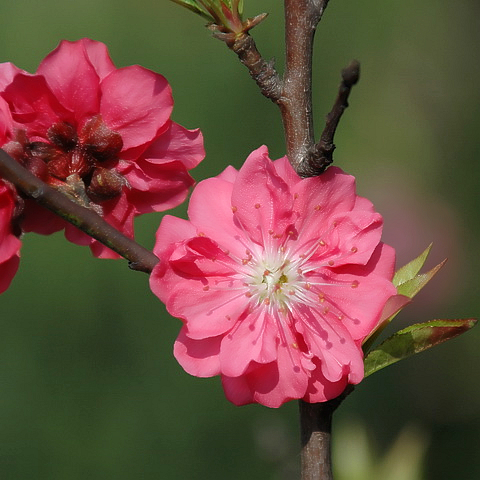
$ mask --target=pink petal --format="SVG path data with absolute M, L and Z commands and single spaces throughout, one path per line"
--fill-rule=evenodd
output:
M 373 253 L 371 258 L 370 263 L 373 269 L 372 271 L 377 275 L 381 276 L 388 279 L 393 279 L 395 271 L 395 262 L 396 256 L 395 249 L 389 245 L 379 242 L 379 243 L 376 249 Z
M 24 213 L 21 220 L 21 227 L 23 232 L 33 232 L 44 235 L 49 235 L 63 229 L 68 223 L 60 217 L 43 207 L 33 200 L 29 199 L 26 199 Z
M 172 254 L 169 259 L 171 267 L 186 278 L 206 280 L 210 277 L 224 277 L 228 280 L 236 275 L 236 264 L 217 244 L 207 237 L 201 235 L 183 242 Z M 216 288 L 217 285 L 212 284 L 211 287 Z
M 0 97 L 0 146 L 3 146 L 6 142 L 12 138 L 13 134 L 13 122 L 8 104 L 6 103 L 4 99 Z
M 235 239 L 239 237 L 244 237 L 244 233 L 234 222 L 234 216 L 232 211 L 231 200 L 233 183 L 217 178 L 210 178 L 199 183 L 192 194 L 189 205 L 188 214 L 193 224 L 197 226 L 198 230 L 208 237 L 215 238 L 217 243 L 227 250 L 228 249 L 235 255 L 240 258 L 245 255 L 245 245 Z
M 308 377 L 306 372 L 302 369 L 297 367 L 299 361 L 292 363 L 292 350 L 287 347 L 280 347 L 278 351 L 278 357 L 277 362 L 267 365 L 266 367 L 270 366 L 270 371 L 266 373 L 265 369 L 258 368 L 248 374 L 248 382 L 253 394 L 254 401 L 271 408 L 278 408 L 284 403 L 293 399 L 298 399 L 304 397 L 308 384 Z
M 341 379 L 345 374 L 346 368 L 352 362 L 360 362 L 363 370 L 363 364 L 361 350 L 353 340 L 349 330 L 333 311 L 323 312 L 319 309 L 315 310 L 309 308 L 304 305 L 298 305 L 294 313 L 299 322 L 297 327 L 301 332 L 310 355 L 321 360 L 321 366 L 322 372 L 328 381 L 335 382 Z
M 235 218 L 251 239 L 262 246 L 270 235 L 270 231 L 282 234 L 292 221 L 292 211 L 293 197 L 286 183 L 277 174 L 268 156 L 267 147 L 262 147 L 251 153 L 240 170 L 232 192 L 232 206 L 235 211 Z
M 18 269 L 20 258 L 18 254 L 12 256 L 7 260 L 1 263 L 0 264 L 0 294 L 7 290 L 10 284 Z
M 193 130 L 188 130 L 181 126 L 169 120 L 168 127 L 150 146 L 143 155 L 146 161 L 156 166 L 166 163 L 181 162 L 188 171 L 197 166 L 205 156 L 205 152 L 203 144 L 203 135 L 199 129 Z
M 28 73 L 20 69 L 10 62 L 0 63 L 0 91 L 3 91 L 7 85 L 11 83 L 16 75 L 20 73 L 23 74 L 28 75 Z
M 297 367 L 298 361 L 292 364 L 292 350 L 285 346 L 279 348 L 278 353 L 277 365 L 280 373 L 279 381 L 274 388 L 267 390 L 263 387 L 261 377 L 256 377 L 254 382 L 255 386 L 255 392 L 254 397 L 256 401 L 268 407 L 277 408 L 287 401 L 294 399 L 298 399 L 303 397 L 306 391 L 308 384 L 308 377 L 306 372 L 302 369 Z M 253 380 L 253 373 L 249 376 Z
M 222 376 L 222 383 L 227 399 L 237 405 L 242 405 L 256 402 L 271 408 L 277 408 L 289 400 L 302 398 L 305 394 L 308 384 L 308 376 L 304 370 L 296 367 L 299 361 L 292 363 L 292 352 L 286 347 L 281 347 L 278 351 L 278 361 L 263 365 L 252 365 L 250 371 L 239 377 L 234 377 Z
M 14 208 L 14 202 L 12 194 L 9 187 L 5 183 L 0 180 L 0 293 L 6 290 L 9 286 L 18 268 L 20 257 L 19 250 L 20 252 L 21 242 L 18 237 L 13 234 L 11 225 Z
M 113 130 L 119 133 L 122 137 L 125 150 L 145 144 L 153 140 L 159 130 L 169 119 L 173 106 L 173 101 L 169 84 L 164 77 L 140 66 L 129 66 L 113 72 L 102 81 L 101 88 L 102 93 L 100 111 L 106 124 Z
M 231 166 L 228 166 L 227 168 L 216 177 L 215 178 L 222 180 L 226 182 L 231 183 L 233 184 L 238 176 L 238 170 Z
M 73 120 L 72 116 L 62 107 L 55 96 L 51 91 L 43 77 L 39 76 L 29 76 L 18 73 L 13 82 L 6 87 L 2 96 L 9 104 L 13 120 L 20 124 L 18 128 L 26 129 L 28 134 L 32 136 L 36 135 L 45 138 L 46 132 L 51 125 L 61 120 Z
M 351 211 L 337 216 L 333 215 L 331 218 L 330 228 L 324 234 L 320 234 L 320 238 L 326 243 L 326 247 L 318 251 L 320 258 L 328 259 L 331 265 L 339 266 L 347 264 L 359 264 L 364 265 L 369 261 L 381 238 L 383 221 L 379 213 L 364 211 L 359 212 Z M 318 256 L 313 256 L 312 261 L 316 260 Z
M 203 285 L 200 281 L 184 280 L 173 286 L 166 303 L 169 313 L 179 318 L 188 319 L 188 327 L 189 337 L 193 339 L 201 339 L 213 337 L 224 334 L 232 329 L 238 317 L 242 315 L 246 307 L 245 294 L 232 295 L 226 287 L 224 291 L 216 290 L 203 291 Z
M 17 256 L 21 246 L 21 241 L 17 236 L 13 234 L 12 227 L 12 218 L 14 213 L 15 205 L 14 199 L 10 189 L 0 178 L 0 263 L 3 263 L 7 261 L 13 256 Z
M 327 401 L 337 397 L 344 391 L 347 385 L 347 377 L 345 376 L 337 382 L 328 381 L 323 374 L 320 366 L 318 365 L 311 375 L 307 391 L 303 398 L 306 402 L 313 403 L 318 403 Z
M 221 375 L 222 383 L 226 398 L 235 405 L 238 406 L 246 405 L 255 402 L 254 397 L 246 376 L 234 377 L 229 377 Z M 272 372 L 278 375 L 278 371 L 275 371 L 275 365 L 270 364 L 267 366 L 262 367 L 264 368 L 266 374 L 266 378 L 272 379 Z
M 292 190 L 297 184 L 303 180 L 293 169 L 288 159 L 289 158 L 285 156 L 273 162 L 277 175 L 282 178 L 289 186 Z
M 343 322 L 347 327 L 354 340 L 362 339 L 375 327 L 378 322 L 384 306 L 387 300 L 397 292 L 391 281 L 368 270 L 372 266 L 367 263 L 367 267 L 353 266 L 340 267 L 326 276 L 326 283 L 330 283 L 334 286 L 323 286 L 322 291 L 328 304 L 345 316 Z
M 169 215 L 165 215 L 162 220 L 156 234 L 156 240 L 153 252 L 164 261 L 166 261 L 170 258 L 171 252 L 175 250 L 177 242 L 182 242 L 187 238 L 195 237 L 197 232 L 194 226 L 186 220 L 181 219 Z
M 48 55 L 41 63 L 36 74 L 44 76 L 50 88 L 61 104 L 73 114 L 78 125 L 85 119 L 99 112 L 100 102 L 100 78 L 88 55 L 83 41 L 72 42 L 62 41 L 57 48 Z
M 116 68 L 111 59 L 105 44 L 87 38 L 83 38 L 77 42 L 80 43 L 84 46 L 85 53 L 101 80 L 116 69 Z
M 153 270 L 150 276 L 150 288 L 165 304 L 170 296 L 174 286 L 177 282 L 177 275 L 171 268 L 169 264 L 170 257 L 177 247 L 177 243 L 196 235 L 196 230 L 188 221 L 168 215 L 165 215 L 162 220 L 156 234 L 156 240 L 153 252 L 160 260 Z
M 263 309 L 257 309 L 251 314 L 240 319 L 229 335 L 227 335 L 222 339 L 220 358 L 221 368 L 222 374 L 231 377 L 237 377 L 243 374 L 247 369 L 251 362 L 255 362 L 259 364 L 265 364 L 276 360 L 277 356 L 278 330 L 276 326 Z
M 186 327 L 183 327 L 180 332 L 174 344 L 174 356 L 187 373 L 200 377 L 210 377 L 220 374 L 220 367 L 219 356 L 220 344 L 222 337 L 216 337 L 199 340 L 194 340 L 188 337 Z
M 339 169 L 335 167 L 331 167 L 323 174 L 317 177 L 307 178 L 303 179 L 292 187 L 292 191 L 294 194 L 294 210 L 299 212 L 299 219 L 297 228 L 302 239 L 314 238 L 318 238 L 331 227 L 333 221 L 332 216 L 340 214 L 344 212 L 349 212 L 354 208 L 356 199 L 355 188 L 355 178 L 344 173 Z
M 143 160 L 138 160 L 124 176 L 128 181 L 130 188 L 126 193 L 129 200 L 135 208 L 137 214 L 149 213 L 154 211 L 158 212 L 173 208 L 179 205 L 186 199 L 189 187 L 195 182 L 187 172 L 183 164 L 179 162 L 173 162 L 154 166 Z

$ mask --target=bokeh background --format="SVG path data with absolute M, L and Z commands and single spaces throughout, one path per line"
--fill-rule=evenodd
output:
M 59 234 L 48 237 L 29 235 L 24 238 L 21 267 L 9 290 L 0 297 L 0 478 L 9 480 L 38 479 L 58 480 L 203 479 L 297 479 L 299 456 L 296 401 L 274 410 L 258 406 L 234 407 L 225 400 L 218 379 L 196 379 L 185 374 L 172 357 L 172 346 L 181 322 L 170 317 L 148 287 L 147 275 L 129 270 L 125 261 L 94 260 L 87 248 L 71 245 Z M 362 62 L 362 75 L 337 133 L 335 163 L 357 177 L 359 193 L 372 199 L 385 220 L 385 241 L 397 247 L 399 264 L 403 264 L 434 242 L 429 268 L 448 256 L 447 265 L 390 329 L 390 333 L 409 324 L 436 318 L 478 317 L 480 311 L 479 264 L 480 87 L 480 3 L 476 0 L 405 0 L 401 2 L 332 0 L 317 33 L 314 76 L 314 110 L 318 135 L 335 96 L 342 68 L 354 57 Z M 92 38 L 106 43 L 118 67 L 138 63 L 165 75 L 172 85 L 175 99 L 174 120 L 189 128 L 202 128 L 208 157 L 193 173 L 197 180 L 220 173 L 229 163 L 239 167 L 251 150 L 266 143 L 273 159 L 284 154 L 280 117 L 275 106 L 261 96 L 238 59 L 203 27 L 203 20 L 167 0 L 84 0 L 4 1 L 0 2 L 0 61 L 10 61 L 31 72 L 61 39 Z M 469 480 L 480 478 L 480 327 L 462 337 L 378 373 L 360 385 L 335 415 L 335 457 L 338 479 Z M 246 0 L 246 14 L 271 13 L 253 33 L 260 51 L 283 68 L 283 3 L 272 0 Z M 151 249 L 161 215 L 152 214 L 137 220 L 138 241 Z

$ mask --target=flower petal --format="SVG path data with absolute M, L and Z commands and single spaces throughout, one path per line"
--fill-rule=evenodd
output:
M 154 139 L 158 131 L 169 119 L 173 106 L 173 101 L 169 84 L 164 77 L 140 66 L 130 66 L 114 71 L 101 82 L 101 98 L 100 111 L 106 124 L 114 131 L 120 134 L 123 140 L 124 150 L 146 144 Z
M 28 75 L 28 73 L 20 69 L 13 64 L 9 62 L 0 63 L 0 91 L 4 90 L 4 88 L 12 82 L 14 77 L 19 73 L 23 74 Z
M 65 40 L 41 62 L 37 71 L 38 75 L 44 76 L 51 90 L 62 105 L 71 112 L 77 124 L 81 123 L 84 118 L 98 113 L 100 104 L 100 77 L 88 55 L 84 41 L 70 42 Z M 97 49 L 97 55 L 93 58 L 101 58 Z
M 17 74 L 13 82 L 6 87 L 2 96 L 6 100 L 9 105 L 13 120 L 18 124 L 18 128 L 25 129 L 30 136 L 45 136 L 46 131 L 55 123 L 62 119 L 73 121 L 72 115 L 64 109 L 50 89 L 43 77 Z
M 188 212 L 189 218 L 198 228 L 201 233 L 208 237 L 215 238 L 218 245 L 231 252 L 239 258 L 245 255 L 245 243 L 241 241 L 245 234 L 235 223 L 231 203 L 233 184 L 220 178 L 212 178 L 203 181 L 198 184 L 192 194 L 189 205 Z M 222 228 L 218 229 L 218 225 L 222 225 Z
M 148 149 L 142 156 L 148 162 L 156 166 L 160 165 L 164 163 L 169 164 L 172 162 L 180 162 L 189 170 L 197 166 L 205 156 L 205 152 L 203 142 L 203 135 L 199 129 L 193 130 L 188 130 L 172 121 L 169 121 L 168 126 L 156 140 L 152 143 Z
M 187 373 L 199 377 L 210 377 L 220 374 L 220 366 L 219 357 L 220 345 L 222 337 L 216 337 L 199 340 L 194 340 L 188 337 L 186 328 L 183 326 L 174 344 L 174 356 Z
M 387 256 L 383 256 L 383 249 L 381 245 L 376 249 L 370 261 L 366 266 L 346 265 L 325 273 L 325 283 L 330 285 L 322 286 L 322 291 L 328 303 L 345 317 L 343 321 L 355 341 L 364 338 L 378 324 L 384 305 L 390 297 L 396 294 L 396 289 L 388 278 L 376 273 L 378 267 L 379 272 L 384 269 L 383 263 L 389 263 L 388 270 L 393 269 L 389 253 L 386 249 Z
M 258 311 L 239 319 L 238 322 L 229 334 L 225 336 L 222 342 L 220 355 L 221 369 L 222 374 L 231 377 L 236 377 L 242 375 L 247 369 L 252 361 L 261 364 L 271 363 L 276 360 L 277 356 L 278 340 L 278 333 L 276 327 L 264 310 Z
M 324 402 L 337 397 L 345 390 L 348 380 L 346 375 L 336 382 L 332 382 L 326 379 L 319 364 L 316 369 L 312 372 L 306 394 L 303 398 L 306 402 L 313 403 L 317 403 Z
M 137 214 L 141 214 L 153 212 L 161 212 L 175 207 L 182 203 L 186 198 L 188 194 L 188 188 L 194 184 L 194 181 L 181 162 L 175 162 L 167 163 L 156 166 L 150 164 L 144 160 L 140 159 L 131 164 L 131 168 L 124 175 L 128 182 L 130 188 L 126 193 L 129 200 L 135 208 Z
M 251 239 L 260 245 L 264 244 L 271 235 L 269 232 L 283 234 L 286 228 L 292 221 L 292 213 L 293 197 L 286 183 L 277 174 L 272 163 L 268 157 L 268 151 L 266 147 L 262 147 L 251 153 L 240 170 L 232 192 L 232 206 L 235 211 L 235 218 Z

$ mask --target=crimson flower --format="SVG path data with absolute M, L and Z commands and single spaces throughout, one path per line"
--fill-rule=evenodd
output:
M 174 354 L 181 365 L 190 374 L 201 377 L 220 375 L 227 399 L 238 405 L 256 403 L 276 408 L 290 399 L 302 399 L 311 403 L 329 400 L 341 394 L 348 383 L 357 384 L 364 376 L 362 342 L 378 324 L 386 301 L 397 292 L 391 281 L 394 271 L 394 249 L 381 242 L 382 220 L 370 201 L 356 194 L 354 178 L 333 167 L 319 177 L 300 179 L 285 157 L 272 163 L 265 146 L 251 153 L 239 172 L 230 166 L 218 176 L 200 182 L 193 192 L 188 209 L 189 221 L 165 215 L 158 230 L 154 252 L 161 260 L 151 274 L 150 288 L 166 305 L 168 312 L 185 322 L 174 345 Z
M 5 182 L 0 181 L 0 294 L 9 287 L 10 283 L 18 268 L 19 260 L 19 253 L 21 242 L 12 230 L 12 218 L 15 206 L 14 198 L 10 189 Z
M 184 201 L 193 180 L 187 172 L 200 162 L 204 155 L 203 140 L 200 132 L 187 130 L 170 120 L 173 103 L 170 86 L 164 77 L 137 65 L 116 69 L 104 44 L 87 39 L 74 42 L 64 41 L 41 62 L 36 74 L 29 74 L 8 63 L 0 64 L 0 97 L 8 104 L 9 114 L 1 118 L 0 131 L 4 130 L 6 138 L 0 146 L 42 180 L 63 192 L 76 202 L 99 213 L 107 221 L 128 236 L 133 237 L 133 220 L 136 215 L 169 209 Z M 29 200 L 19 199 L 20 208 L 19 217 L 21 230 L 49 234 L 64 228 L 66 237 L 74 243 L 90 246 L 94 254 L 99 257 L 117 258 L 116 254 L 74 227 Z
M 18 268 L 19 260 L 19 254 L 21 243 L 17 236 L 13 231 L 13 225 L 12 220 L 15 210 L 15 201 L 13 192 L 7 183 L 0 180 L 0 293 L 4 292 L 9 286 Z M 1 127 L 6 123 L 1 121 L 4 118 L 8 118 L 8 108 L 4 101 L 0 97 L 0 142 L 5 141 L 5 129 Z

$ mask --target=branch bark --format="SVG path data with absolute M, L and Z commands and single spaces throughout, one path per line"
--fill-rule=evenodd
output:
M 348 385 L 343 393 L 334 399 L 321 403 L 308 403 L 299 399 L 300 426 L 301 446 L 301 480 L 333 480 L 331 456 L 331 440 L 332 420 L 333 414 L 338 407 L 343 401 L 354 389 L 354 385 Z
M 330 0 L 285 0 L 285 22 L 286 62 L 284 75 L 282 79 L 274 68 L 273 61 L 266 62 L 259 52 L 253 39 L 246 31 L 238 34 L 230 33 L 214 33 L 215 37 L 225 42 L 228 47 L 237 54 L 240 60 L 247 68 L 260 89 L 261 93 L 279 106 L 285 134 L 287 156 L 296 172 L 303 177 L 318 176 L 332 163 L 334 147 L 333 138 L 341 116 L 348 104 L 347 99 L 353 85 L 358 81 L 359 63 L 354 60 L 342 73 L 342 81 L 334 107 L 327 117 L 327 121 L 319 142 L 315 145 L 312 105 L 312 68 L 313 44 L 316 28 Z
M 315 176 L 323 172 L 333 161 L 333 153 L 335 149 L 334 136 L 341 117 L 348 105 L 348 98 L 352 87 L 358 82 L 360 73 L 360 65 L 358 61 L 354 60 L 342 71 L 342 79 L 337 97 L 333 107 L 326 119 L 326 124 L 321 136 L 320 140 L 311 150 L 308 155 L 309 161 L 304 163 L 304 167 L 302 171 L 303 176 Z
M 46 184 L 27 170 L 0 148 L 0 176 L 15 186 L 20 191 L 41 205 L 50 210 L 122 256 L 128 260 L 131 269 L 150 273 L 158 262 L 158 258 L 151 252 L 118 231 L 92 210 L 83 207 L 70 200 L 67 196 Z
M 305 176 L 305 163 L 309 162 L 311 148 L 314 143 L 314 134 L 312 108 L 312 70 L 313 44 L 316 28 L 328 3 L 328 0 L 319 1 L 311 0 L 285 0 L 285 28 L 286 60 L 282 95 L 279 104 L 282 115 L 286 144 L 287 155 L 293 167 L 301 176 Z
M 267 62 L 260 54 L 252 37 L 247 33 L 243 33 L 233 37 L 225 35 L 225 36 L 216 35 L 217 38 L 224 40 L 228 47 L 237 54 L 242 64 L 247 67 L 252 78 L 257 84 L 262 94 L 276 103 L 279 101 L 282 93 L 282 81 L 274 67 L 274 61 L 272 60 Z
M 299 400 L 299 406 L 300 418 L 301 440 L 302 449 L 301 454 L 301 480 L 333 480 L 331 464 L 331 436 L 332 416 L 335 409 L 329 402 L 312 404 Z

